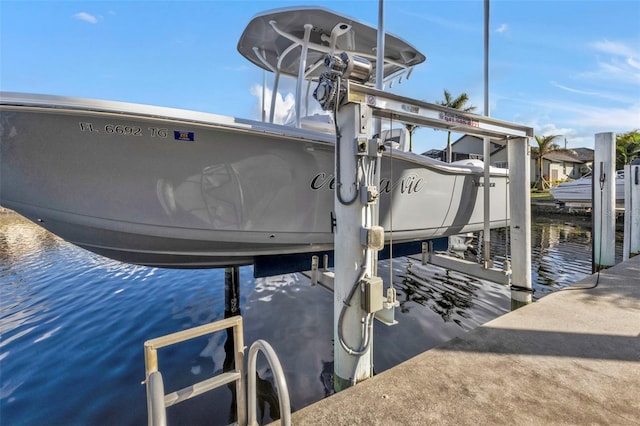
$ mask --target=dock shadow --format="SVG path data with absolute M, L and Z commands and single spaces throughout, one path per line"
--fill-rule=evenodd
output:
M 546 331 L 481 327 L 464 336 L 455 338 L 436 349 L 442 351 L 468 352 L 519 355 L 562 357 L 609 360 L 633 362 L 640 362 L 640 336 L 628 336 Z

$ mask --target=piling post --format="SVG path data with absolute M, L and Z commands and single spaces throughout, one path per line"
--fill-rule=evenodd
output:
M 509 169 L 509 181 L 511 254 L 512 258 L 511 262 L 512 278 L 511 292 L 512 310 L 532 302 L 533 291 L 531 277 L 531 217 L 530 194 L 530 147 L 528 138 L 509 139 L 508 159 Z
M 483 246 L 484 268 L 487 269 L 493 267 L 490 250 L 490 192 L 491 188 L 490 181 L 490 137 L 484 137 L 483 140 L 484 180 L 483 195 L 484 215 L 483 238 Z
M 240 304 L 240 268 L 236 266 L 225 268 L 225 284 L 224 291 L 225 299 L 224 318 L 241 315 Z M 235 351 L 236 345 L 236 341 L 237 327 L 225 329 L 226 335 L 226 339 L 224 344 L 225 356 L 222 367 L 224 372 L 228 372 L 241 367 L 236 364 L 237 359 L 237 355 Z M 232 382 L 227 385 L 231 393 L 231 403 L 228 416 L 229 423 L 238 423 L 238 404 L 245 404 L 244 395 L 238 395 L 236 385 Z
M 240 315 L 240 294 L 239 285 L 240 281 L 239 276 L 239 267 L 237 266 L 225 268 L 225 318 L 233 316 Z
M 367 249 L 363 244 L 362 235 L 363 229 L 371 228 L 375 219 L 372 204 L 366 202 L 365 197 L 367 185 L 373 183 L 377 189 L 379 182 L 372 182 L 362 185 L 359 180 L 358 161 L 377 161 L 358 154 L 358 150 L 371 141 L 371 109 L 365 105 L 349 103 L 341 106 L 337 117 L 339 142 L 336 147 L 336 170 L 335 207 L 336 225 L 334 237 L 335 260 L 334 265 L 334 389 L 339 391 L 372 376 L 372 327 L 373 315 L 364 309 L 362 305 L 363 293 L 361 289 L 364 277 L 373 277 L 373 251 Z
M 592 267 L 594 273 L 602 269 L 615 265 L 615 187 L 616 183 L 615 162 L 615 133 L 608 132 L 595 134 L 595 148 L 592 181 L 593 186 L 592 217 L 593 240 Z
M 625 206 L 624 229 L 623 254 L 623 260 L 627 260 L 632 256 L 640 254 L 640 165 L 635 165 L 626 165 L 624 170 L 625 188 Z

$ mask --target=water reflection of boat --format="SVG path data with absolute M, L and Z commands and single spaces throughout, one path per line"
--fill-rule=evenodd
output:
M 405 300 L 400 302 L 401 312 L 406 313 L 409 309 L 406 302 L 413 302 L 423 306 L 427 306 L 434 312 L 440 316 L 444 322 L 453 322 L 459 326 L 463 326 L 462 320 L 469 318 L 467 310 L 474 306 L 474 295 L 480 287 L 467 277 L 460 275 L 448 270 L 442 270 L 442 273 L 436 273 L 418 266 L 410 264 L 406 271 L 401 287 L 401 293 L 405 294 Z
M 197 112 L 117 102 L 3 92 L 0 96 L 0 202 L 68 241 L 102 255 L 125 262 L 166 267 L 212 267 L 253 263 L 256 256 L 320 251 L 332 248 L 335 130 L 331 116 L 303 116 L 303 95 L 309 92 L 301 83 L 317 81 L 327 52 L 349 52 L 375 62 L 376 29 L 323 9 L 302 7 L 262 13 L 251 21 L 239 41 L 238 49 L 249 61 L 276 74 L 274 94 L 281 75 L 299 78 L 296 122 L 289 126 Z M 387 132 L 397 146 L 392 157 L 388 154 L 383 155 L 380 209 L 380 224 L 388 231 L 393 225 L 395 242 L 412 241 L 483 229 L 483 207 L 482 166 L 461 164 L 450 165 L 406 151 L 407 130 L 400 128 Z M 406 76 L 426 57 L 400 38 L 386 35 L 384 74 L 386 80 Z M 491 169 L 491 227 L 505 226 L 506 171 Z M 393 162 L 393 182 L 385 173 Z M 305 24 L 311 24 L 309 36 L 304 38 Z M 393 224 L 388 212 L 393 204 Z
M 4 257 L 9 259 L 16 258 L 42 250 L 52 249 L 61 241 L 41 227 L 37 227 L 26 221 L 17 214 L 1 214 L 0 217 L 0 248 L 0 257 Z

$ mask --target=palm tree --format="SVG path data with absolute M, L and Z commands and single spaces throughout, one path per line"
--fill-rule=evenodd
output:
M 418 126 L 414 124 L 405 123 L 405 127 L 409 134 L 409 151 L 412 152 L 412 141 L 413 135 Z
M 538 155 L 536 161 L 537 165 L 537 169 L 539 172 L 539 188 L 543 190 L 546 189 L 546 185 L 549 183 L 544 179 L 543 170 L 543 166 L 544 156 L 548 154 L 553 151 L 560 149 L 559 145 L 553 143 L 553 140 L 560 135 L 549 135 L 547 136 L 534 136 L 538 144 L 538 147 L 533 147 L 532 151 Z
M 616 136 L 616 170 L 620 170 L 623 169 L 624 165 L 631 163 L 632 160 L 636 158 L 640 158 L 640 128 L 626 133 L 617 135 Z
M 469 99 L 468 95 L 465 93 L 460 94 L 457 98 L 452 98 L 451 94 L 444 88 L 444 100 L 437 103 L 437 104 L 467 112 L 475 111 L 476 107 L 473 105 L 469 106 L 465 106 Z M 447 161 L 451 162 L 452 158 L 451 145 L 451 133 L 452 132 L 448 131 L 447 148 Z

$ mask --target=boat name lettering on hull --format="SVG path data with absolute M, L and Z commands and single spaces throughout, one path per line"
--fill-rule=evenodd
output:
M 335 180 L 332 174 L 327 175 L 324 173 L 319 173 L 312 179 L 311 184 L 311 189 L 318 190 L 325 186 L 332 190 L 336 189 L 335 188 Z
M 415 175 L 404 176 L 400 181 L 392 183 L 390 179 L 382 178 L 380 182 L 380 193 L 390 193 L 394 190 L 399 190 L 401 194 L 412 194 L 417 193 L 423 190 L 425 186 L 424 179 Z M 335 179 L 332 174 L 322 173 L 318 173 L 311 181 L 310 186 L 312 190 L 319 190 L 323 188 L 334 190 L 335 188 Z
M 108 135 L 131 136 L 144 136 L 145 132 L 143 128 L 138 126 L 132 126 L 120 124 L 106 124 L 99 128 L 90 122 L 79 122 L 79 127 L 82 132 L 95 133 L 103 133 Z M 149 136 L 153 138 L 157 137 L 160 138 L 167 138 L 169 134 L 169 129 L 165 128 L 152 127 L 148 127 L 147 130 Z

